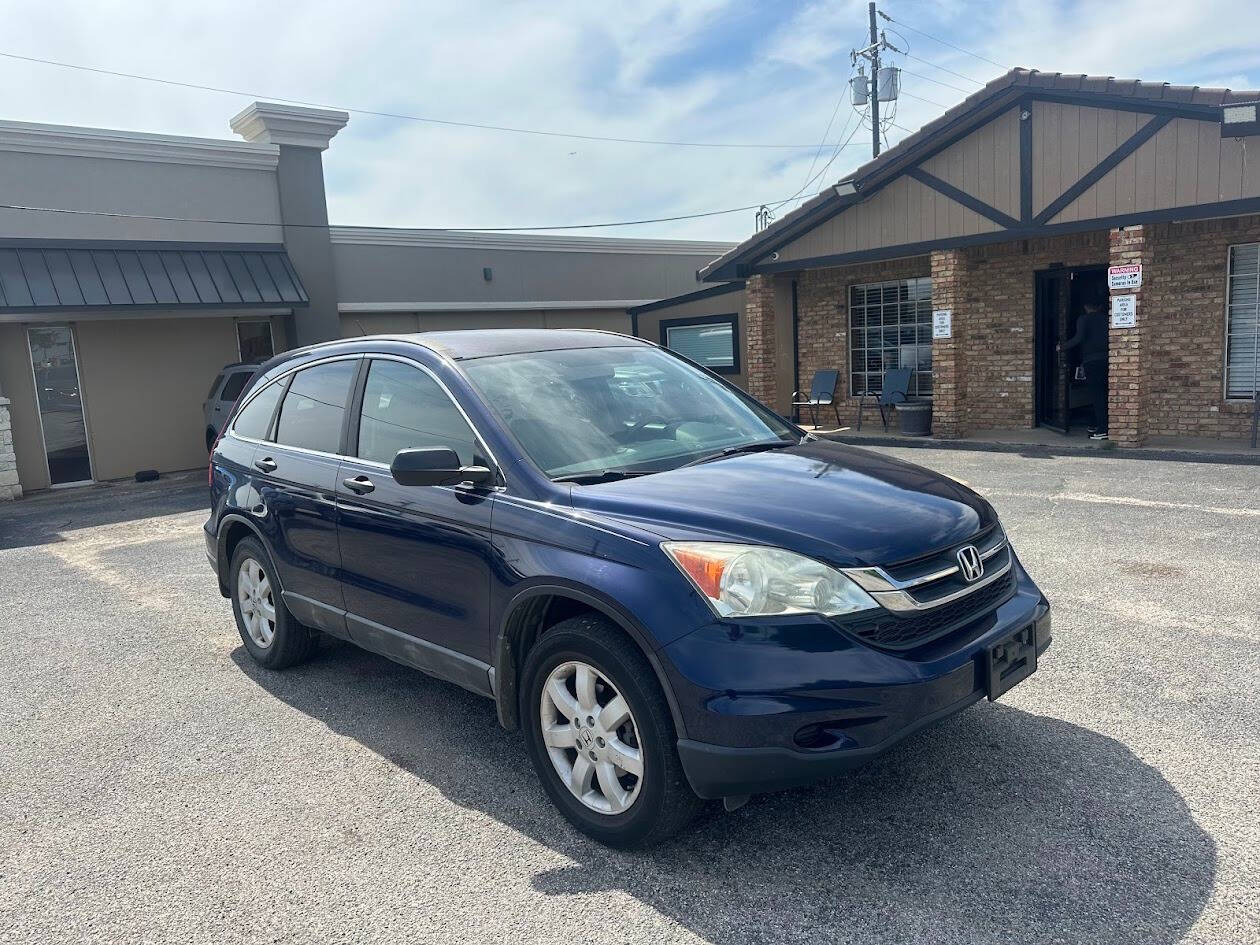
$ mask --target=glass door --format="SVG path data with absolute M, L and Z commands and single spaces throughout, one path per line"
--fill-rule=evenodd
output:
M 92 475 L 82 403 L 73 335 L 68 325 L 28 329 L 28 338 L 42 431 L 51 485 L 58 485 L 92 481 Z

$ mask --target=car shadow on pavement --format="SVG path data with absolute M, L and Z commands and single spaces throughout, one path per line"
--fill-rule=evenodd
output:
M 261 669 L 238 646 L 232 657 L 246 674 L 269 693 L 435 787 L 456 804 L 480 811 L 574 861 L 533 876 L 534 890 L 547 896 L 623 892 L 711 942 L 742 943 L 808 940 L 1111 943 L 1177 943 L 1201 913 L 1214 886 L 1216 848 L 1170 783 L 1118 741 L 1070 723 L 999 704 L 982 704 L 921 733 L 865 768 L 809 788 L 758 797 L 732 815 L 715 805 L 681 836 L 648 851 L 624 853 L 607 849 L 576 833 L 550 805 L 537 783 L 520 735 L 502 731 L 489 701 L 345 644 L 331 643 L 309 664 L 279 674 Z

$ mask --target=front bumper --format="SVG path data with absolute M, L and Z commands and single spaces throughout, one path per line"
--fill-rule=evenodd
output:
M 686 730 L 677 747 L 690 784 L 700 797 L 715 798 L 766 792 L 808 783 L 858 766 L 883 753 L 914 732 L 974 704 L 987 696 L 986 654 L 991 646 L 1015 631 L 1035 623 L 1037 652 L 1044 652 L 1051 642 L 1050 607 L 1040 592 L 1016 562 L 1017 591 L 1009 600 L 971 625 L 917 651 L 895 654 L 868 648 L 818 618 L 762 625 L 715 623 L 664 647 L 667 668 Z

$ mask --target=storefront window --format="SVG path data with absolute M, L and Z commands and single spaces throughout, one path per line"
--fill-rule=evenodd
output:
M 738 373 L 739 369 L 736 345 L 736 316 L 732 314 L 711 316 L 689 319 L 671 319 L 661 323 L 661 342 L 670 349 L 709 369 L 722 374 Z
M 907 367 L 912 370 L 909 392 L 910 397 L 930 397 L 932 392 L 932 289 L 931 278 L 919 278 L 850 286 L 849 310 L 851 394 L 882 390 L 883 372 Z
M 263 362 L 275 355 L 270 321 L 239 321 L 237 325 L 238 343 L 241 362 Z
M 1260 382 L 1260 243 L 1231 246 L 1229 252 L 1227 315 L 1226 392 L 1228 398 L 1253 398 Z

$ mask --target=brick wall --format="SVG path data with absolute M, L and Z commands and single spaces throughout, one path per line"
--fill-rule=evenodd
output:
M 8 399 L 0 396 L 0 501 L 21 498 L 22 490 L 19 483 L 11 429 Z
M 1137 316 L 1139 324 L 1144 324 L 1150 379 L 1143 402 L 1147 435 L 1192 436 L 1230 438 L 1250 437 L 1251 401 L 1225 401 L 1224 382 L 1228 248 L 1231 244 L 1260 242 L 1260 215 L 1227 219 L 1146 226 L 1150 260 L 1144 274 Z
M 745 287 L 745 307 L 744 311 L 746 350 L 746 373 L 749 393 L 763 403 L 774 405 L 778 398 L 776 371 L 777 347 L 775 341 L 776 318 L 773 276 L 753 275 L 747 281 Z M 790 312 L 781 315 L 790 319 Z
M 848 286 L 858 284 L 922 277 L 931 274 L 927 256 L 838 268 L 804 271 L 797 278 L 799 384 L 807 391 L 816 370 L 837 368 L 841 373 L 837 391 L 838 408 L 842 423 L 852 426 L 856 421 L 858 400 L 850 391 L 849 358 Z M 878 424 L 878 411 L 872 408 L 864 417 L 864 425 L 874 414 L 874 422 Z M 819 417 L 824 426 L 835 423 L 830 412 Z
M 967 272 L 960 299 L 954 306 L 955 334 L 961 332 L 966 368 L 965 391 L 961 422 L 965 433 L 996 429 L 1031 428 L 1034 424 L 1034 345 L 1035 273 L 1061 263 L 1065 268 L 1109 264 L 1108 232 L 1098 231 L 1067 236 L 1016 241 L 966 250 Z
M 1144 284 L 1140 294 L 1137 333 L 1113 341 L 1112 423 L 1125 427 L 1115 438 L 1123 444 L 1140 442 L 1149 436 L 1245 437 L 1250 431 L 1251 402 L 1226 402 L 1223 393 L 1226 273 L 1228 245 L 1260 241 L 1260 216 L 1134 228 L 1124 233 L 1140 233 L 1140 247 L 1120 233 L 1121 245 L 1113 246 L 1109 230 L 1011 242 L 883 262 L 797 273 L 799 385 L 807 388 L 816 369 L 835 368 L 842 372 L 838 392 L 841 422 L 855 424 L 858 402 L 849 389 L 848 287 L 854 284 L 934 275 L 934 307 L 953 309 L 954 339 L 934 342 L 936 381 L 934 432 L 944 437 L 1034 426 L 1035 272 L 1052 268 L 1120 264 L 1136 253 L 1144 263 Z M 776 393 L 772 364 L 775 351 L 772 321 L 761 313 L 773 310 L 773 285 L 762 276 L 749 281 L 748 325 L 750 390 L 764 400 Z

